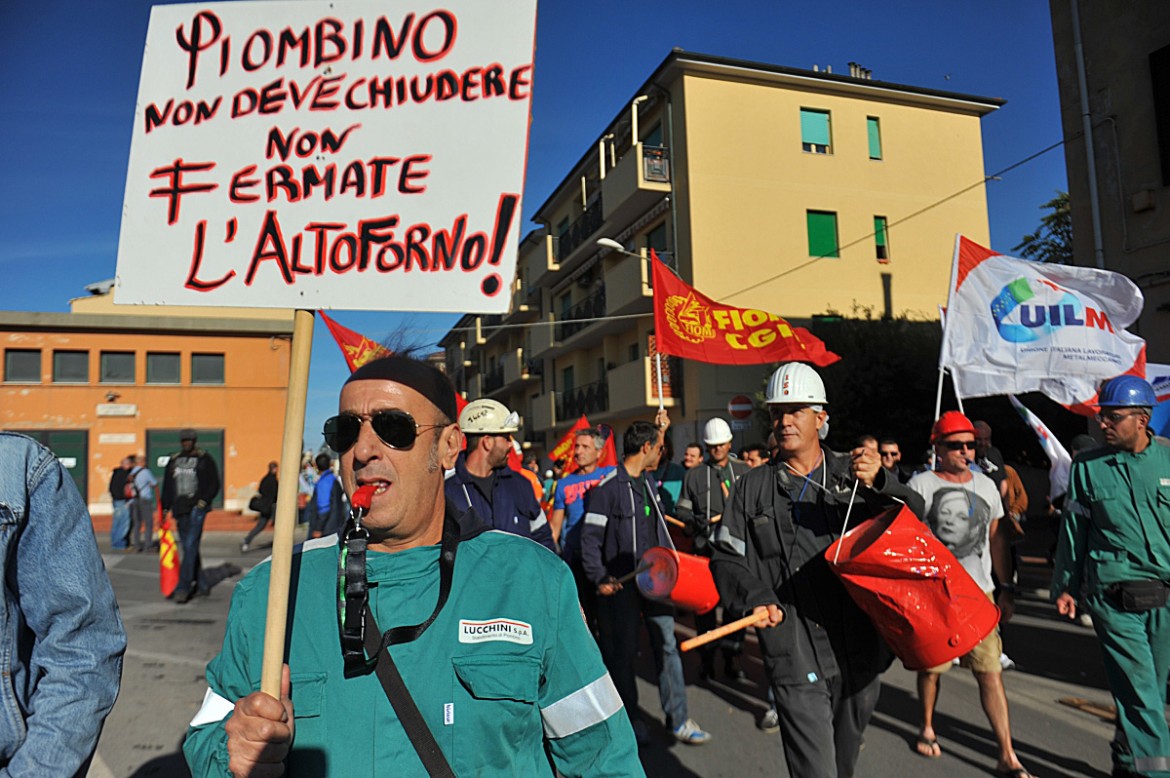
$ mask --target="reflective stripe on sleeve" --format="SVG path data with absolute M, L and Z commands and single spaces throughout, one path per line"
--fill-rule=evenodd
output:
M 1143 773 L 1157 771 L 1170 771 L 1170 756 L 1158 756 L 1140 757 L 1134 756 L 1134 769 L 1139 772 Z
M 554 740 L 571 735 L 606 720 L 622 708 L 622 702 L 609 674 L 607 672 L 595 681 L 581 689 L 555 702 L 541 710 L 545 735 Z
M 595 513 L 587 513 L 584 518 L 585 523 L 588 524 L 601 527 L 605 527 L 608 522 L 608 517 L 604 515 Z
M 539 517 L 530 521 L 530 532 L 534 533 L 548 523 L 546 518 L 542 512 Z
M 712 536 L 712 543 L 729 552 L 741 556 L 746 556 L 746 545 L 744 541 L 734 536 L 727 527 L 721 526 L 717 528 Z
M 201 707 L 190 723 L 189 727 L 197 727 L 218 722 L 222 720 L 234 710 L 234 703 L 216 693 L 208 687 Z

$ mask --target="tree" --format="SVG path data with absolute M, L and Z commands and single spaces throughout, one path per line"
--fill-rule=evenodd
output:
M 1014 249 L 1023 258 L 1062 264 L 1072 264 L 1073 254 L 1071 206 L 1068 193 L 1057 190 L 1056 197 L 1041 206 L 1041 211 L 1049 211 L 1041 219 L 1040 228 L 1034 233 L 1026 235 Z

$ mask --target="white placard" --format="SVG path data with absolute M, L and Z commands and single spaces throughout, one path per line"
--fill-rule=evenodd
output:
M 135 433 L 101 433 L 98 437 L 99 444 L 135 444 L 137 439 Z
M 531 95 L 536 0 L 496 3 L 456 0 L 438 6 L 306 0 L 299 2 L 240 2 L 155 6 L 152 10 L 139 89 L 119 246 L 115 299 L 118 303 L 345 309 L 506 312 L 519 242 L 523 176 Z

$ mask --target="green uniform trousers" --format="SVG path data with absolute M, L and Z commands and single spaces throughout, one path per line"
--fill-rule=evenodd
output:
M 1133 613 L 1121 611 L 1101 592 L 1087 596 L 1086 602 L 1092 614 L 1095 629 L 1103 650 L 1105 667 L 1118 711 L 1119 727 L 1129 745 L 1114 741 L 1113 763 L 1151 778 L 1170 778 L 1170 734 L 1165 715 L 1168 676 L 1170 672 L 1170 604 L 1152 611 Z

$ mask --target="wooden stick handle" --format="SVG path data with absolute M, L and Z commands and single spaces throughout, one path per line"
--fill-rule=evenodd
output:
M 757 614 L 751 614 L 726 625 L 686 640 L 680 644 L 680 650 L 684 652 L 719 639 L 727 635 L 757 624 L 763 617 Z
M 672 524 L 681 528 L 687 526 L 686 523 L 674 517 L 664 514 L 664 518 L 668 523 Z
M 315 313 L 308 310 L 296 310 L 289 368 L 289 391 L 287 399 L 270 570 L 270 576 L 261 673 L 261 690 L 279 700 L 287 622 L 292 556 L 297 518 L 297 496 L 312 340 Z
M 618 578 L 615 582 L 619 584 L 624 584 L 646 570 L 651 566 L 649 562 L 642 562 L 637 566 L 635 570 Z

